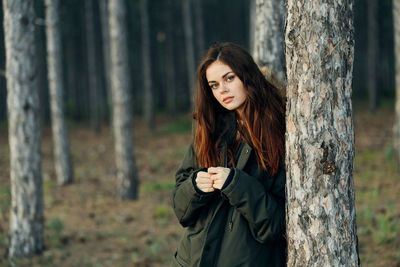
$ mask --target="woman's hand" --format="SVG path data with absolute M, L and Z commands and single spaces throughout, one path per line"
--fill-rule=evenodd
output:
M 229 175 L 230 171 L 230 169 L 229 168 L 219 167 L 211 167 L 209 168 L 208 169 L 208 174 L 210 174 L 211 179 L 213 182 L 212 187 L 215 189 L 219 189 L 220 191 Z
M 199 171 L 201 172 L 198 172 L 195 180 L 196 182 L 196 186 L 203 192 L 212 192 L 216 189 L 213 188 L 213 180 L 211 179 L 211 175 L 207 172 Z

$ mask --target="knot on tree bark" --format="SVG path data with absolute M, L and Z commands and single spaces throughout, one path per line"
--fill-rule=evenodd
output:
M 324 141 L 321 146 L 321 147 L 323 150 L 323 157 L 320 162 L 322 164 L 322 168 L 323 174 L 333 175 L 334 174 L 336 170 L 336 166 L 334 160 L 335 157 L 333 153 L 332 154 L 333 148 L 333 144 L 331 143 L 328 145 L 324 144 L 326 143 Z
M 20 21 L 23 26 L 27 26 L 29 23 L 29 18 L 26 16 L 22 16 L 20 19 Z

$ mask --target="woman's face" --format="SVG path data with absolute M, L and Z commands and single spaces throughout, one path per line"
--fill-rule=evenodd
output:
M 242 82 L 236 74 L 232 70 L 228 65 L 220 61 L 214 61 L 206 70 L 206 78 L 214 96 L 219 103 L 225 108 L 229 110 L 235 110 L 241 107 L 245 101 L 247 97 L 246 91 L 244 86 Z

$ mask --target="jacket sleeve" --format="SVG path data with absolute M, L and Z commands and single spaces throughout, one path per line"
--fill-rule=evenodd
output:
M 281 238 L 285 235 L 285 191 L 286 175 L 284 167 L 282 165 L 273 179 L 275 179 L 274 183 L 271 189 L 267 191 L 260 181 L 255 177 L 249 175 L 245 172 L 239 169 L 233 169 L 234 172 L 232 180 L 221 192 L 228 200 L 247 221 L 251 232 L 253 236 L 258 242 L 263 243 Z M 272 179 L 268 177 L 267 179 Z
M 194 224 L 198 217 L 200 209 L 204 206 L 212 199 L 214 192 L 206 193 L 199 190 L 195 184 L 196 173 L 204 169 L 195 166 L 194 162 L 195 154 L 194 156 L 193 146 L 190 146 L 189 150 L 186 154 L 182 163 L 175 176 L 176 182 L 173 192 L 172 197 L 173 209 L 181 225 L 185 227 Z

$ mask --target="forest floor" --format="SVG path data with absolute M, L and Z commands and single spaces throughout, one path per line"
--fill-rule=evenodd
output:
M 191 139 L 191 123 L 188 116 L 174 121 L 163 116 L 157 117 L 158 129 L 152 133 L 146 130 L 141 121 L 136 120 L 134 135 L 136 161 L 140 182 L 139 201 L 120 201 L 115 198 L 115 170 L 113 141 L 108 128 L 103 128 L 99 135 L 80 125 L 70 125 L 71 146 L 74 168 L 74 184 L 60 187 L 56 183 L 53 162 L 51 134 L 49 129 L 44 129 L 42 139 L 43 171 L 43 183 L 45 210 L 45 252 L 41 255 L 26 259 L 9 260 L 6 258 L 8 238 L 10 198 L 9 161 L 9 153 L 7 131 L 4 127 L 0 129 L 0 266 L 169 266 L 183 230 L 175 217 L 171 207 L 171 194 L 174 184 L 174 174 L 181 161 Z M 400 203 L 398 199 L 400 190 L 400 176 L 397 172 L 394 153 L 391 144 L 393 116 L 393 109 L 383 109 L 373 115 L 365 111 L 355 111 L 356 154 L 354 175 L 356 191 L 357 222 L 361 263 L 365 266 L 400 266 Z

